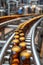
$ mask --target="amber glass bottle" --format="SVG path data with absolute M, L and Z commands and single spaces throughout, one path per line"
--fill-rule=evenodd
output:
M 14 38 L 15 39 L 19 39 L 19 35 L 15 35 Z
M 26 50 L 26 42 L 21 42 L 19 45 L 21 49 L 21 51 Z
M 18 46 L 19 44 L 19 39 L 14 39 L 12 42 L 14 46 Z
M 19 30 L 19 33 L 23 33 L 23 30 Z
M 14 47 L 10 50 L 12 50 L 10 58 L 10 63 L 11 65 L 15 64 L 19 64 L 20 63 L 19 59 L 19 55 L 21 50 L 19 46 L 12 46 Z
M 20 55 L 20 59 L 21 65 L 30 65 L 30 59 L 31 53 L 30 53 L 26 50 L 25 50 L 21 52 Z
M 24 33 L 20 33 L 20 37 L 24 37 Z
M 17 57 L 16 59 L 12 59 L 12 61 L 11 65 L 17 65 L 15 64 L 19 65 L 20 63 L 19 59 Z
M 19 32 L 15 32 L 15 35 L 19 35 Z
M 19 46 L 13 46 L 12 51 L 12 58 L 17 58 L 21 50 Z
M 24 42 L 25 41 L 25 37 L 21 37 L 19 38 L 20 42 Z

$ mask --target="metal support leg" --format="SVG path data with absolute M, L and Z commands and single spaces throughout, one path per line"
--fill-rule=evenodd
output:
M 4 28 L 0 31 L 2 32 L 1 37 L 2 40 L 5 40 L 5 33 Z

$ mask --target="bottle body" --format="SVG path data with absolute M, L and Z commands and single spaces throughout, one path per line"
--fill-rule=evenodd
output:
M 27 52 L 27 50 L 25 50 L 21 52 L 20 55 L 20 64 L 23 65 L 30 65 L 30 59 L 31 53 Z

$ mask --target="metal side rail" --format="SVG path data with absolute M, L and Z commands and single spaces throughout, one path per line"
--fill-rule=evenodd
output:
M 32 32 L 32 50 L 35 62 L 35 65 L 41 65 L 41 63 L 37 52 L 35 46 L 35 39 L 34 41 L 35 37 L 34 39 L 35 35 L 35 30 L 38 25 L 42 20 L 42 18 L 40 19 L 34 24 Z
M 2 65 L 3 60 L 2 62 L 2 60 L 6 50 L 13 37 L 15 34 L 11 34 L 13 35 L 8 39 L 6 43 L 2 49 L 0 56 L 0 65 Z
M 41 63 L 36 50 L 35 46 L 34 37 L 35 33 L 35 29 L 42 20 L 42 18 L 41 18 L 37 21 L 36 22 L 32 27 L 30 30 L 30 31 L 27 35 L 26 39 L 31 39 L 31 42 L 32 50 L 31 50 L 33 54 L 33 60 L 32 63 L 35 59 L 35 61 L 34 63 L 36 63 L 32 65 L 41 65 Z
M 26 17 L 30 17 L 28 16 L 24 17 L 22 17 L 16 18 L 11 20 L 5 21 L 2 23 L 0 23 L 0 28 L 4 26 L 9 25 L 9 23 L 17 21 L 24 19 L 24 21 Z M 29 19 L 31 18 L 27 18 L 27 20 Z
M 25 22 L 29 19 L 30 19 L 28 15 L 28 18 L 27 16 L 25 17 L 21 17 L 14 19 L 6 21 L 5 21 L 2 23 L 0 23 L 0 30 L 2 34 L 2 36 L 0 36 L 0 37 L 3 41 L 4 38 L 5 40 L 10 37 L 10 36 L 13 32 L 13 30 L 14 30 L 19 26 L 17 25 L 23 22 L 21 21 L 22 19 L 24 23 Z M 5 34 L 5 28 L 11 28 L 13 29 L 9 32 Z M 25 20 L 25 18 L 26 18 L 26 19 Z
M 17 28 L 19 26 L 17 25 L 8 25 L 9 28 Z
M 16 21 L 21 20 L 21 18 L 17 18 L 15 19 L 11 19 L 13 20 L 6 21 L 2 23 L 0 23 L 0 27 L 6 26 L 7 25 L 12 22 Z

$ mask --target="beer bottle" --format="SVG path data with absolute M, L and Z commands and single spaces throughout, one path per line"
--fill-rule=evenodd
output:
M 21 42 L 19 45 L 21 49 L 21 51 L 26 50 L 26 42 Z
M 19 40 L 20 38 L 20 42 L 24 42 L 25 41 L 25 37 L 20 37 Z
M 23 30 L 19 30 L 19 33 L 23 33 Z
M 19 39 L 19 35 L 15 35 L 14 38 L 15 39 Z
M 24 35 L 24 33 L 20 33 L 20 37 L 23 37 Z
M 20 65 L 16 63 L 12 64 L 10 65 Z
M 30 65 L 30 61 L 31 53 L 30 53 L 26 50 L 25 50 L 21 52 L 20 55 L 20 59 L 21 65 Z
M 19 44 L 19 39 L 14 39 L 12 42 L 14 46 L 18 46 Z
M 13 59 L 18 58 L 19 54 L 21 50 L 19 46 L 13 46 L 12 51 L 12 57 Z
M 19 35 L 19 32 L 15 32 L 15 35 Z
M 21 50 L 19 46 L 13 46 L 11 50 L 10 61 L 10 65 L 15 64 L 15 63 L 19 64 L 19 55 Z
M 13 32 L 18 32 L 20 30 L 18 29 L 17 29 Z
M 18 58 L 14 58 L 16 59 L 12 59 L 11 64 L 16 64 L 14 63 L 20 64 L 20 62 Z

